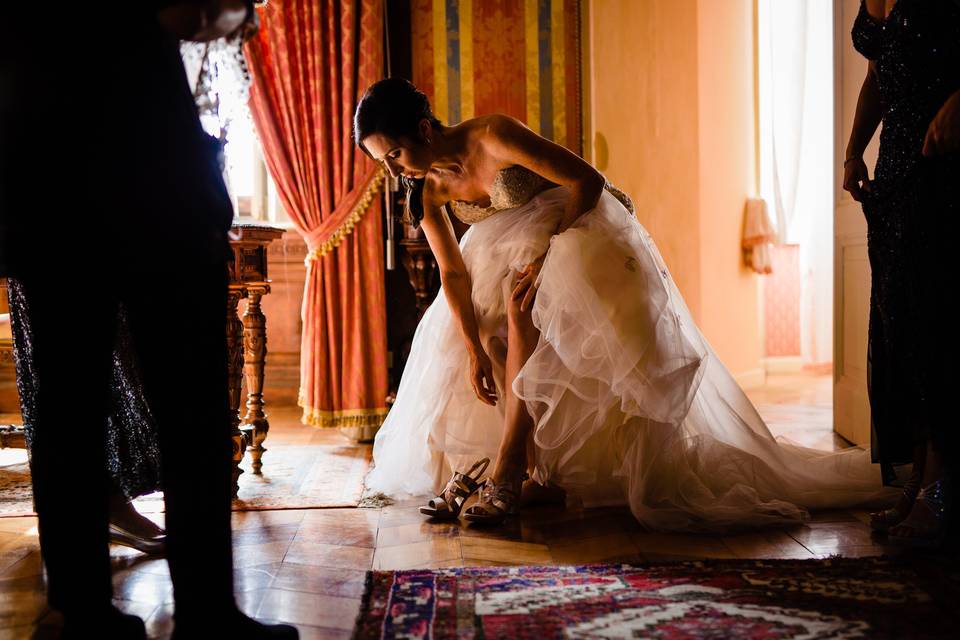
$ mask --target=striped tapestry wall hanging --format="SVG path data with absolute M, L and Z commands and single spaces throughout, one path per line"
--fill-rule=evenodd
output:
M 579 22 L 580 0 L 413 0 L 411 8 L 413 82 L 429 96 L 436 115 L 445 124 L 454 124 L 479 115 L 502 113 L 516 117 L 536 132 L 580 154 L 581 150 L 581 100 Z

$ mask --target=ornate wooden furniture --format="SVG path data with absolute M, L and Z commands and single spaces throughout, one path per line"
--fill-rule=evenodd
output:
M 242 471 L 239 467 L 245 451 L 251 452 L 253 473 L 261 474 L 263 453 L 267 450 L 263 445 L 269 430 L 269 423 L 264 410 L 263 389 L 266 352 L 266 320 L 261 309 L 261 298 L 270 292 L 267 264 L 267 246 L 283 234 L 284 229 L 257 222 L 234 222 L 230 244 L 233 249 L 233 258 L 229 265 L 229 286 L 227 315 L 228 373 L 233 445 L 234 493 L 238 490 L 237 480 Z M 246 414 L 240 418 L 241 388 L 245 376 L 247 389 Z M 238 313 L 240 299 L 247 299 L 246 309 L 241 319 Z

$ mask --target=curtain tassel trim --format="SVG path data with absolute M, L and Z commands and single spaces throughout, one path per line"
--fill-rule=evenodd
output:
M 382 187 L 385 179 L 385 172 L 381 168 L 371 180 L 366 189 L 342 224 L 331 233 L 330 237 L 309 252 L 304 262 L 309 267 L 311 263 L 318 260 L 329 253 L 340 244 L 342 240 L 350 234 L 359 222 Z
M 324 428 L 364 428 L 379 427 L 385 419 L 388 412 L 388 408 L 360 409 L 349 409 L 337 411 L 323 410 L 307 406 L 301 393 L 298 404 L 303 410 L 301 422 L 308 425 Z

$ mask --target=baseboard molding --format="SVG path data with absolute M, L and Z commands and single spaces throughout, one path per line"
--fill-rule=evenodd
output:
M 742 389 L 749 389 L 759 387 L 764 385 L 766 381 L 766 371 L 762 368 L 757 368 L 733 375 L 735 380 Z
M 803 367 L 802 357 L 798 355 L 796 356 L 773 356 L 764 358 L 760 361 L 767 374 L 780 373 L 798 373 L 802 371 Z

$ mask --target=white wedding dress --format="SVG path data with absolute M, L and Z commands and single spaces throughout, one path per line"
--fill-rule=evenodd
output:
M 652 530 L 715 531 L 803 522 L 811 509 L 889 503 L 892 490 L 882 488 L 879 469 L 862 448 L 830 453 L 777 441 L 696 326 L 650 235 L 624 205 L 629 201 L 605 190 L 596 208 L 584 214 L 566 232 L 552 236 L 569 193 L 521 167 L 512 167 L 497 174 L 488 210 L 459 202 L 452 210 L 472 225 L 459 244 L 472 281 L 473 301 L 483 344 L 492 361 L 500 400 L 494 408 L 477 399 L 468 381 L 469 365 L 465 346 L 442 290 L 419 323 L 394 405 L 376 437 L 373 468 L 366 480 L 368 493 L 391 496 L 430 495 L 442 489 L 453 470 L 464 471 L 480 457 L 496 458 L 504 423 L 502 398 L 509 383 L 535 419 L 536 481 L 562 486 L 571 500 L 586 507 L 627 504 L 641 523 Z M 506 329 L 505 300 L 509 295 L 512 272 L 546 252 L 532 315 L 542 337 L 515 381 L 505 381 Z

